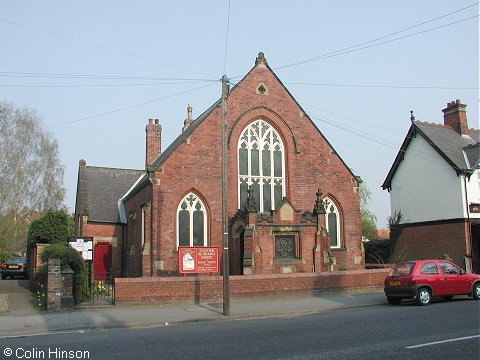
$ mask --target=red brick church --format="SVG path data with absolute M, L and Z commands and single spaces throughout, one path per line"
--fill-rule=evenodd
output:
M 229 91 L 227 98 L 227 130 L 228 236 L 230 274 L 270 274 L 364 269 L 364 264 L 359 203 L 359 177 L 355 176 L 268 65 L 261 52 L 256 59 L 255 65 L 242 80 Z M 109 246 L 110 252 L 103 251 L 115 275 L 124 277 L 173 275 L 178 273 L 177 250 L 179 246 L 222 246 L 222 130 L 221 103 L 220 99 L 195 120 L 190 105 L 182 132 L 165 150 L 161 149 L 161 126 L 158 121 L 149 120 L 146 129 L 146 170 L 117 169 L 87 166 L 84 160 L 80 161 L 75 214 L 77 236 L 93 237 L 94 243 Z

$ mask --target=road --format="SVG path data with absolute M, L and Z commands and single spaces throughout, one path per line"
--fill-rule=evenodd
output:
M 429 358 L 444 359 L 480 359 L 480 302 L 465 298 L 459 298 L 449 302 L 439 300 L 424 308 L 413 303 L 403 303 L 398 306 L 382 305 L 333 311 L 298 317 L 279 317 L 177 324 L 153 328 L 80 331 L 6 339 L 0 339 L 0 351 L 5 359 L 31 358 L 56 359 L 63 358 L 118 359 L 322 359 L 421 359 Z

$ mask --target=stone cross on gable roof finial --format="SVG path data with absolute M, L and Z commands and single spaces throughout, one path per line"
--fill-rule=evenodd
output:
M 259 52 L 259 53 L 256 59 L 255 64 L 256 65 L 260 64 L 264 64 L 267 65 L 267 61 L 266 60 L 263 52 Z
M 187 109 L 187 115 L 188 113 L 187 119 L 192 120 L 192 106 L 189 102 Z

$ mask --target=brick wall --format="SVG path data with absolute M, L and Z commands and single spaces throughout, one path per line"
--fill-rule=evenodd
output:
M 112 245 L 112 269 L 115 276 L 120 276 L 122 269 L 122 251 L 124 232 L 124 225 L 120 224 L 91 223 L 90 223 L 83 224 L 81 234 L 78 236 L 88 237 L 92 237 L 94 244 L 97 242 L 110 242 Z
M 230 276 L 230 293 L 232 297 L 262 296 L 268 294 L 308 293 L 320 290 L 373 287 L 382 286 L 389 269 L 381 269 L 377 270 L 363 270 L 336 272 L 259 275 Z M 115 278 L 115 303 L 166 303 L 180 301 L 213 302 L 221 302 L 223 294 L 223 280 L 221 276 L 187 276 L 189 277 Z
M 464 266 L 464 257 L 467 253 L 468 241 L 467 235 L 468 231 L 466 220 L 462 219 L 457 221 L 434 222 L 411 224 L 405 224 L 400 227 L 401 231 L 395 247 L 395 258 L 404 259 L 429 259 L 433 258 L 437 259 L 446 254 L 458 265 Z

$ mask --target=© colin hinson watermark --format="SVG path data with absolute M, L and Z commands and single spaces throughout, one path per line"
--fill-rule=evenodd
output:
M 4 356 L 8 358 L 15 359 L 90 359 L 90 352 L 86 350 L 66 350 L 59 347 L 55 347 L 44 349 L 35 348 L 35 347 L 26 349 L 21 347 L 16 348 L 5 348 L 3 352 Z

